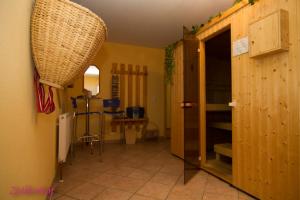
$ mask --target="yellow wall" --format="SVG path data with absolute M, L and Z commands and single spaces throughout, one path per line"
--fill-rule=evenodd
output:
M 99 86 L 99 76 L 85 76 L 84 79 L 84 88 L 89 91 L 91 91 L 93 95 L 95 95 L 97 92 L 97 86 Z M 95 94 L 93 94 L 94 91 Z
M 1 160 L 0 169 L 0 199 L 6 200 L 13 199 L 9 194 L 10 188 L 16 186 L 49 187 L 55 174 L 55 154 L 56 140 L 55 125 L 58 112 L 48 115 L 36 113 L 34 89 L 33 86 L 33 65 L 31 57 L 30 42 L 30 18 L 32 7 L 32 0 L 10 0 L 0 2 L 0 22 L 1 26 L 0 37 L 0 64 L 1 68 L 0 79 L 0 91 L 1 95 L 0 102 L 0 156 Z M 25 196 L 17 199 L 45 199 L 45 197 L 39 196 Z
M 148 65 L 148 114 L 150 121 L 155 123 L 159 127 L 160 135 L 163 136 L 165 132 L 165 97 L 164 74 L 164 50 L 162 49 L 149 48 L 124 44 L 112 43 L 105 43 L 92 64 L 98 66 L 100 69 L 100 92 L 99 96 L 102 98 L 111 98 L 111 73 L 112 63 L 120 63 L 138 65 Z M 70 96 L 76 96 L 82 94 L 82 77 L 74 81 L 74 88 L 67 90 L 67 94 L 68 102 L 67 106 L 70 111 L 71 105 L 69 99 Z M 115 140 L 119 138 L 119 134 L 111 132 L 109 122 L 107 119 L 106 132 L 106 139 L 111 140 Z M 84 118 L 82 117 L 79 123 L 78 128 L 79 134 L 84 132 Z M 91 121 L 91 129 L 95 134 L 97 131 L 97 122 L 95 119 Z M 95 101 L 91 107 L 92 110 L 100 109 L 99 106 L 94 105 L 98 103 Z M 78 107 L 84 108 L 84 103 L 82 102 Z

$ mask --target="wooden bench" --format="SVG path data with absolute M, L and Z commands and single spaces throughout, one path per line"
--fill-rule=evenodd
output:
M 220 129 L 226 130 L 228 131 L 232 131 L 232 123 L 228 122 L 212 122 L 214 123 L 209 123 L 208 126 L 209 127 Z
M 226 156 L 232 158 L 232 144 L 230 143 L 225 143 L 223 144 L 215 144 L 214 146 L 214 150 L 216 153 L 216 159 L 219 160 L 220 160 L 220 155 Z

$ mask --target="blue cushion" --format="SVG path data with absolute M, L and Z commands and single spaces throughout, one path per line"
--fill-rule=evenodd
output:
M 103 102 L 103 107 L 105 108 L 109 107 L 116 108 L 120 106 L 120 100 L 116 98 L 114 99 L 104 99 Z

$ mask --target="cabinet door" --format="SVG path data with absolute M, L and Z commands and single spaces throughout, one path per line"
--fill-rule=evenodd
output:
M 288 50 L 289 42 L 289 30 L 288 32 L 289 27 L 288 12 L 284 10 L 279 10 L 261 19 L 250 24 L 249 28 L 250 46 L 250 57 L 256 57 L 265 55 L 272 54 Z
M 172 154 L 173 154 L 183 159 L 184 157 L 184 115 L 182 107 L 181 109 L 181 104 L 183 101 L 183 44 L 179 43 L 176 48 L 174 53 L 175 63 L 175 69 L 173 75 L 173 83 L 171 89 L 171 150 Z

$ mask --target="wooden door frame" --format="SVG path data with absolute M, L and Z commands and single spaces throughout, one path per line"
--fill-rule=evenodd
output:
M 205 40 L 200 40 L 199 43 L 199 71 L 199 107 L 200 105 L 199 114 L 199 123 L 200 127 L 199 129 L 200 147 L 199 151 L 200 159 L 199 165 L 200 169 L 206 161 L 206 141 L 206 133 L 206 90 L 205 86 L 206 82 L 206 78 L 205 73 L 206 73 L 205 68 L 206 68 L 205 51 Z
M 213 33 L 200 38 L 199 41 L 199 94 L 199 104 L 200 108 L 199 113 L 199 122 L 200 126 L 199 131 L 200 145 L 199 154 L 201 159 L 200 160 L 200 168 L 203 168 L 203 166 L 206 162 L 206 58 L 205 45 L 206 41 L 228 30 L 232 30 L 231 25 L 230 23 L 223 26 L 217 28 Z M 234 166 L 235 161 L 234 156 L 235 158 L 235 152 L 236 152 L 235 148 L 234 129 L 232 129 L 232 142 L 233 150 L 232 148 L 233 153 L 232 160 L 232 175 L 234 175 L 235 165 Z M 231 80 L 231 90 L 233 90 L 233 80 Z M 231 76 L 233 75 L 232 68 L 232 63 L 231 66 Z M 234 183 L 234 176 L 232 176 L 233 181 L 229 183 Z M 233 116 L 234 111 L 233 113 L 232 111 L 232 119 L 234 119 Z M 231 34 L 231 43 L 232 41 L 232 32 Z M 231 64 L 232 62 L 232 55 L 231 57 Z M 232 47 L 231 50 L 232 52 Z M 227 181 L 229 180 L 224 180 Z

